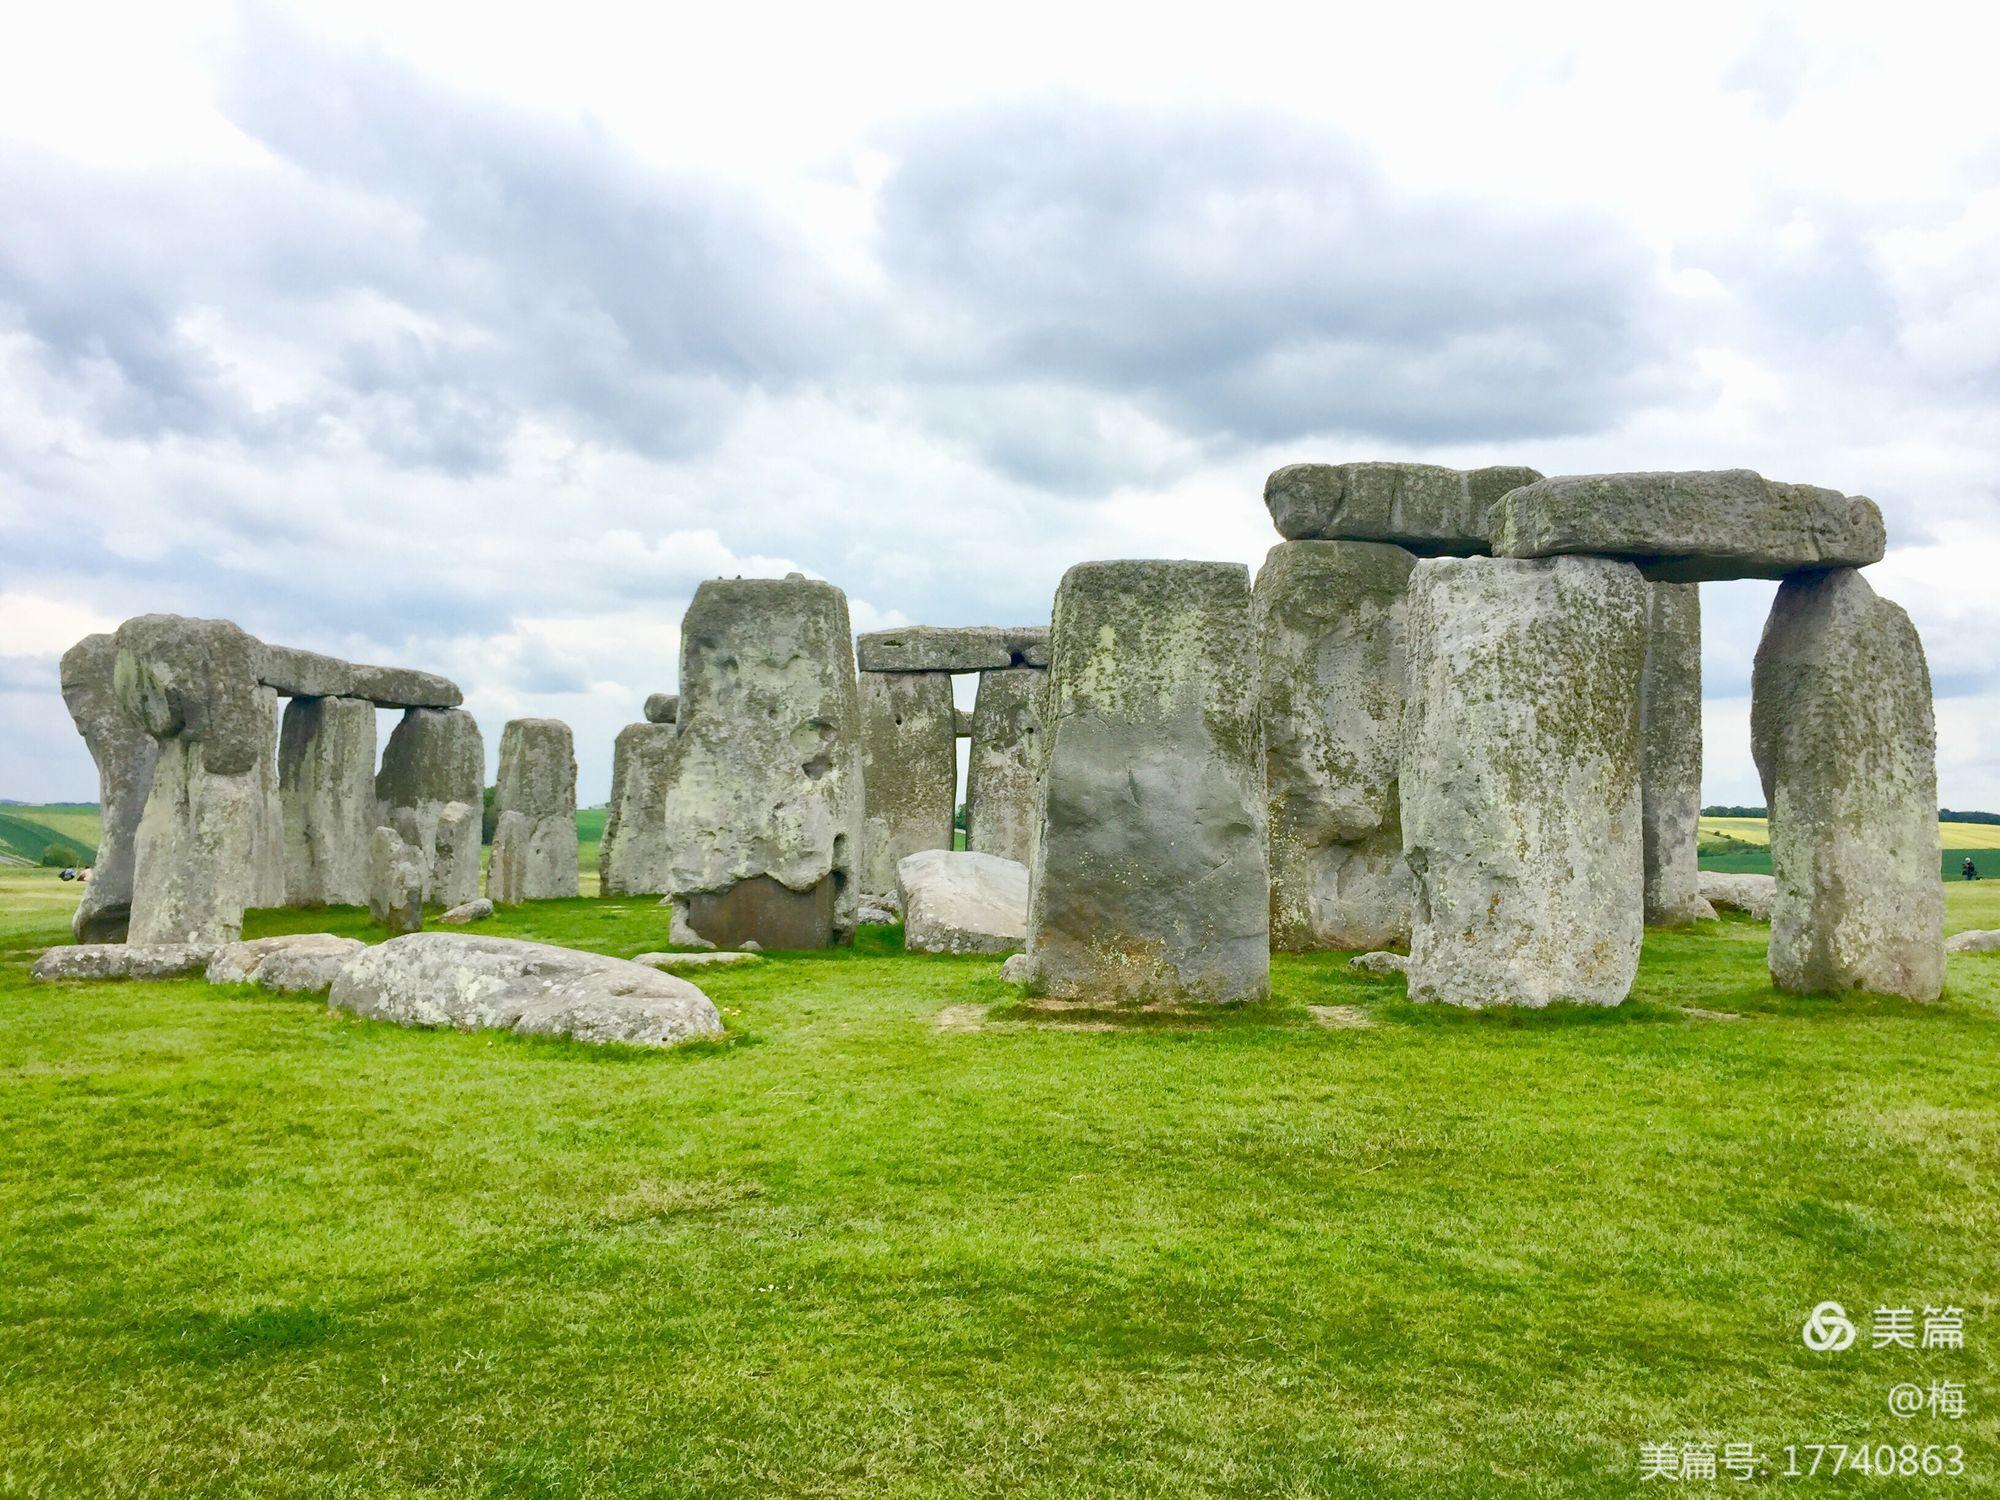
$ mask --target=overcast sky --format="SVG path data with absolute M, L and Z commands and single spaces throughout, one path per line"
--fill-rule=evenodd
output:
M 0 52 L 0 796 L 94 798 L 95 775 L 57 695 L 55 659 L 78 636 L 147 610 L 230 617 L 266 639 L 452 675 L 495 750 L 506 718 L 550 714 L 575 726 L 584 802 L 607 796 L 612 736 L 676 676 L 678 619 L 701 578 L 805 570 L 845 588 L 857 626 L 1044 622 L 1061 571 L 1078 560 L 1141 555 L 1259 560 L 1276 538 L 1260 500 L 1265 473 L 1297 459 L 1529 463 L 1549 473 L 1740 466 L 1875 497 L 1889 522 L 1890 554 L 1869 575 L 1922 629 L 1938 693 L 1940 796 L 1950 806 L 2000 805 L 2000 7 L 1265 6 L 703 7 L 374 3 L 104 7 L 70 1 L 11 12 Z M 1772 584 L 1704 585 L 1708 801 L 1761 801 L 1747 737 L 1748 670 Z

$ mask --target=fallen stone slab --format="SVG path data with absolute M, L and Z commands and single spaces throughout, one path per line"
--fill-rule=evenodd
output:
M 144 980 L 181 977 L 202 972 L 216 949 L 210 944 L 140 944 L 112 943 L 75 945 L 48 949 L 34 964 L 30 976 L 36 981 L 133 979 Z
M 634 957 L 632 962 L 665 971 L 734 965 L 761 961 L 759 953 L 740 951 L 707 951 L 687 953 L 665 952 L 647 952 Z
M 2000 950 L 2000 930 L 1970 930 L 1953 935 L 1945 940 L 1945 951 L 1953 953 L 1981 953 Z
M 361 940 L 322 933 L 279 936 L 229 944 L 217 949 L 205 969 L 208 982 L 216 984 L 249 983 L 277 991 L 293 993 L 326 992 L 347 960 L 367 946 Z
M 916 627 L 866 633 L 857 638 L 857 666 L 863 672 L 925 672 L 968 673 L 1019 666 L 1047 667 L 1049 660 L 1049 631 L 1047 627 Z
M 1338 540 L 1394 543 L 1420 556 L 1483 555 L 1491 550 L 1489 511 L 1503 493 L 1542 478 L 1538 471 L 1520 466 L 1498 466 L 1466 471 L 1419 463 L 1367 462 L 1343 464 L 1305 463 L 1282 467 L 1267 478 L 1264 501 L 1280 534 L 1289 540 Z
M 1381 975 L 1406 972 L 1409 959 L 1404 955 L 1389 951 L 1376 951 L 1357 955 L 1349 960 L 1349 967 L 1360 972 Z
M 897 867 L 897 886 L 904 913 L 904 943 L 906 951 L 950 953 L 1010 952 L 1019 949 L 1026 940 L 1029 876 L 1026 864 L 994 855 L 932 848 L 905 857 Z
M 647 722 L 658 725 L 676 724 L 680 701 L 679 695 L 661 692 L 649 695 L 644 704 L 644 717 Z
M 451 908 L 440 915 L 439 922 L 448 925 L 464 925 L 490 918 L 494 913 L 494 904 L 489 898 L 479 897 Z
M 560 1036 L 584 1042 L 662 1047 L 723 1032 L 720 1016 L 708 998 L 690 982 L 637 963 L 573 949 L 496 937 L 430 932 L 399 937 L 351 957 L 335 980 L 330 996 L 331 1006 L 361 1016 L 409 1026 L 506 1029 L 525 1035 Z
M 1496 555 L 1525 558 L 1578 554 L 1622 557 L 1638 564 L 1648 579 L 1677 582 L 1783 577 L 1807 569 L 1861 566 L 1881 560 L 1885 545 L 1884 523 L 1874 501 L 1819 487 L 1770 481 L 1748 469 L 1712 471 L 1666 471 L 1543 478 L 1507 492 L 1492 509 L 1493 549 Z
M 1704 871 L 1699 873 L 1699 894 L 1715 908 L 1744 912 L 1759 921 L 1769 921 L 1776 896 L 1776 881 L 1774 876 L 1761 874 L 1738 874 Z

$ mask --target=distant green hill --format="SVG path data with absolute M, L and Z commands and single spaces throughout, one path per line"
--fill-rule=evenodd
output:
M 95 808 L 59 807 L 9 807 L 0 811 L 0 863 L 15 865 L 86 865 L 94 861 L 100 826 Z

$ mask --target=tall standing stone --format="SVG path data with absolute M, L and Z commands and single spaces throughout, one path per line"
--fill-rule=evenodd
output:
M 1042 715 L 1047 672 L 1030 666 L 985 671 L 980 674 L 968 752 L 967 805 L 967 849 L 1030 865 L 1040 811 L 1041 772 L 1044 743 Z
M 502 731 L 494 807 L 503 821 L 511 813 L 521 816 L 512 853 L 521 862 L 519 887 L 504 896 L 489 888 L 495 899 L 512 901 L 574 897 L 580 889 L 576 804 L 577 769 L 570 726 L 552 718 L 510 720 Z
M 295 697 L 286 704 L 280 733 L 279 774 L 286 848 L 287 902 L 294 906 L 361 905 L 368 899 L 372 833 L 379 820 L 374 784 L 378 713 L 373 703 L 353 698 Z
M 1699 891 L 1698 849 L 1702 761 L 1700 585 L 1691 583 L 1655 583 L 1648 585 L 1648 626 L 1640 697 L 1645 916 L 1648 925 L 1674 926 L 1714 917 L 1715 911 Z
M 374 784 L 380 822 L 392 827 L 415 849 L 424 873 L 426 901 L 453 907 L 476 898 L 479 892 L 479 823 L 485 772 L 483 740 L 474 718 L 462 709 L 409 708 L 390 734 Z
M 1118 561 L 1081 564 L 1065 574 L 1055 599 L 1048 692 L 1046 775 L 1029 916 L 1028 959 L 1034 982 L 1055 996 L 1115 1000 L 1175 996 L 1222 1002 L 1254 999 L 1269 993 L 1269 915 L 1263 754 L 1248 572 L 1241 565 L 1182 561 Z
M 1927 1001 L 1940 995 L 1943 978 L 1943 892 L 1939 868 L 1933 703 L 1926 657 L 1915 629 L 1901 607 L 1878 597 L 1857 570 L 1837 569 L 1789 577 L 1779 589 L 1755 659 L 1751 740 L 1769 808 L 1775 894 L 1768 965 L 1778 986 L 1805 994 L 1865 990 Z
M 649 721 L 625 726 L 615 740 L 612 788 L 599 855 L 600 890 L 604 894 L 662 894 L 667 890 L 668 854 L 666 845 L 665 798 L 668 768 L 678 740 L 675 723 Z
M 952 848 L 956 792 L 956 738 L 951 676 L 936 672 L 861 672 L 859 686 L 864 817 L 860 881 L 862 899 L 889 906 L 897 899 L 899 861 L 915 852 Z
M 158 756 L 158 743 L 119 702 L 113 685 L 117 648 L 111 634 L 93 634 L 66 651 L 60 663 L 60 684 L 65 703 L 97 766 L 102 826 L 96 856 L 71 926 L 79 944 L 124 941 L 132 903 L 136 835 Z
M 1296 541 L 1272 548 L 1256 581 L 1254 599 L 1268 783 L 1273 948 L 1289 951 L 1348 948 L 1379 949 L 1409 938 L 1413 881 L 1404 858 L 1397 761 L 1406 688 L 1407 592 L 1414 556 L 1396 545 L 1345 541 Z
M 1645 650 L 1647 589 L 1635 566 L 1615 560 L 1565 557 L 1539 561 L 1474 558 L 1423 561 L 1412 573 L 1409 628 L 1409 681 L 1400 776 L 1405 853 L 1418 885 L 1407 986 L 1411 997 L 1473 1007 L 1502 1004 L 1540 1006 L 1559 1000 L 1611 1005 L 1622 1001 L 1634 980 L 1644 928 L 1638 697 Z
M 857 909 L 855 870 L 863 813 L 858 692 L 846 597 L 834 586 L 795 575 L 784 579 L 709 580 L 699 587 L 681 627 L 679 746 L 669 773 L 666 801 L 670 899 L 675 930 L 732 948 L 751 938 L 770 948 L 822 947 L 852 935 Z

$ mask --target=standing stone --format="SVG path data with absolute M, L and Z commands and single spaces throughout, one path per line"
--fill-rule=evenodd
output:
M 1046 777 L 1030 904 L 1028 948 L 1036 982 L 1055 997 L 1118 1000 L 1182 996 L 1215 1003 L 1256 999 L 1269 991 L 1269 906 L 1264 769 L 1248 570 L 1236 564 L 1181 561 L 1114 561 L 1076 565 L 1063 578 L 1055 600 L 1047 705 Z
M 1258 576 L 1253 597 L 1262 682 L 1262 711 L 1268 781 L 1273 948 L 1289 951 L 1379 948 L 1408 941 L 1414 881 L 1404 860 L 1397 762 L 1406 687 L 1407 592 L 1414 557 L 1399 546 L 1361 542 L 1297 540 L 1272 548 Z
M 889 906 L 895 900 L 900 860 L 918 851 L 952 848 L 956 794 L 956 738 L 951 676 L 932 672 L 862 672 L 859 679 L 861 758 L 865 808 L 860 879 L 862 900 Z
M 1047 671 L 1027 666 L 981 672 L 971 729 L 967 785 L 967 849 L 1029 864 L 1039 820 L 1043 741 L 1042 714 Z
M 379 822 L 392 826 L 414 848 L 425 871 L 425 900 L 442 905 L 459 905 L 479 895 L 479 818 L 484 799 L 484 746 L 476 721 L 462 709 L 415 708 L 407 710 L 390 735 L 375 782 Z M 465 835 L 466 818 L 471 820 L 471 837 Z
M 281 907 L 287 904 L 286 838 L 279 761 L 280 718 L 276 691 L 262 684 L 255 690 L 267 733 L 259 755 L 257 773 L 259 795 L 254 807 L 253 868 L 248 898 L 250 907 L 262 909 Z
M 529 846 L 533 823 L 522 813 L 510 810 L 497 816 L 486 879 L 488 897 L 494 904 L 507 905 L 519 904 L 527 899 Z
M 674 722 L 649 722 L 627 725 L 615 739 L 612 789 L 599 855 L 600 890 L 604 894 L 662 894 L 667 890 L 668 860 L 665 839 L 665 794 L 668 768 L 678 739 Z
M 60 665 L 61 691 L 70 713 L 93 758 L 98 771 L 101 828 L 96 856 L 71 927 L 77 943 L 121 943 L 126 937 L 132 902 L 136 835 L 158 756 L 158 743 L 118 701 L 113 682 L 117 648 L 111 634 L 93 634 L 66 651 Z
M 1698 584 L 1655 583 L 1648 586 L 1648 626 L 1640 698 L 1645 920 L 1650 925 L 1675 926 L 1716 916 L 1699 889 L 1698 851 L 1702 758 L 1700 602 Z
M 128 941 L 141 944 L 218 944 L 238 939 L 245 906 L 260 894 L 260 865 L 270 824 L 269 792 L 265 772 L 275 728 L 273 700 L 255 681 L 259 644 L 230 622 L 152 615 L 127 620 L 115 634 L 114 682 L 119 703 L 160 745 L 152 781 L 134 841 L 134 874 Z
M 701 584 L 682 624 L 680 744 L 669 772 L 666 813 L 674 942 L 691 936 L 734 949 L 750 938 L 767 948 L 820 948 L 851 937 L 857 909 L 855 870 L 863 813 L 858 692 L 846 598 L 839 588 L 795 575 L 786 579 L 712 580 Z
M 373 920 L 398 935 L 418 931 L 422 928 L 424 866 L 419 852 L 402 840 L 391 827 L 377 827 L 371 835 L 371 867 L 368 903 Z
M 293 906 L 361 905 L 368 896 L 372 833 L 379 820 L 374 785 L 377 710 L 373 704 L 357 698 L 297 698 L 289 699 L 283 714 L 278 762 L 286 849 L 287 901 Z
M 502 899 L 514 901 L 576 897 L 580 889 L 576 804 L 577 771 L 571 731 L 565 723 L 550 718 L 512 720 L 503 727 L 494 805 L 501 819 L 514 812 L 524 821 L 514 832 L 511 853 L 520 863 L 518 888 Z M 497 867 L 499 830 L 496 823 L 495 863 Z
M 1643 870 L 1638 697 L 1645 650 L 1647 589 L 1634 566 L 1613 560 L 1566 557 L 1534 562 L 1481 558 L 1427 560 L 1412 573 L 1409 624 L 1409 684 L 1399 776 L 1406 858 L 1418 882 L 1407 987 L 1411 997 L 1473 1007 L 1504 1004 L 1542 1006 L 1558 1000 L 1610 1005 L 1623 1001 L 1635 976 L 1643 933 Z
M 1943 984 L 1943 891 L 1939 868 L 1933 705 L 1927 661 L 1916 631 L 1901 607 L 1878 597 L 1858 571 L 1838 569 L 1789 577 L 1779 589 L 1755 659 L 1751 740 L 1769 808 L 1775 894 L 1768 965 L 1779 987 L 1802 993 L 1872 992 L 1935 1000 Z

